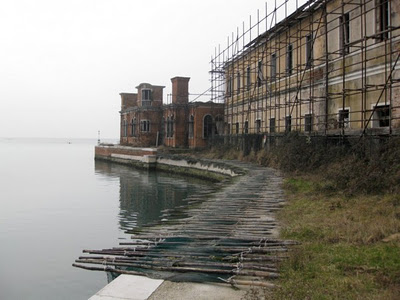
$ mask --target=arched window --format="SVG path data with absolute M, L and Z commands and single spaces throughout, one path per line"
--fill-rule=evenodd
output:
M 213 133 L 213 121 L 211 115 L 207 115 L 204 117 L 203 124 L 203 138 L 206 139 L 210 137 L 212 137 Z
M 122 135 L 123 137 L 127 137 L 128 125 L 126 120 L 124 119 L 122 123 Z
M 133 118 L 131 124 L 131 136 L 134 136 L 132 137 L 136 136 L 136 126 L 137 128 L 136 118 Z
M 189 138 L 193 138 L 194 136 L 194 117 L 192 114 L 189 118 L 189 122 L 188 135 Z
M 224 121 L 222 116 L 218 115 L 217 117 L 216 115 L 215 122 L 215 134 L 218 135 L 223 135 L 224 133 Z

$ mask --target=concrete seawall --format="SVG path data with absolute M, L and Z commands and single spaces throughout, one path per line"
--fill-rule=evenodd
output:
M 228 162 L 224 162 L 204 159 L 199 159 L 187 156 L 158 153 L 157 149 L 153 148 L 139 148 L 116 145 L 100 145 L 95 147 L 95 159 L 106 161 L 152 170 L 157 170 L 193 176 L 214 181 L 219 181 L 245 174 L 245 170 Z

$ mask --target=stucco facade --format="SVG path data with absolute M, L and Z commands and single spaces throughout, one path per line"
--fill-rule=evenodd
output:
M 215 67 L 211 72 L 223 74 L 223 86 L 215 88 L 224 91 L 216 96 L 222 98 L 225 105 L 225 133 L 229 135 L 255 133 L 275 135 L 295 130 L 309 134 L 336 135 L 372 134 L 398 134 L 400 130 L 400 64 L 398 60 L 400 48 L 400 5 L 398 1 L 390 0 L 352 0 L 348 1 L 334 0 L 314 0 L 301 7 L 243 46 L 242 50 L 236 50 L 236 42 L 220 53 L 225 53 L 224 60 L 218 64 L 221 58 L 217 55 L 212 63 Z M 274 11 L 264 20 L 273 20 L 272 16 L 278 12 Z M 286 8 L 282 6 L 276 10 Z

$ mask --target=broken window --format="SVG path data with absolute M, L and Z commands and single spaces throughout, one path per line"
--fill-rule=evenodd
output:
M 261 131 L 261 120 L 257 119 L 259 120 L 256 120 L 256 133 L 260 133 Z
M 345 55 L 349 53 L 350 49 L 349 45 L 350 39 L 350 17 L 349 13 L 346 13 L 339 17 L 340 23 L 340 41 L 341 51 L 342 55 Z
M 389 105 L 383 105 L 379 106 L 376 106 L 374 112 L 373 124 L 374 126 L 372 127 L 388 127 L 390 124 L 390 109 Z
M 339 110 L 338 119 L 339 128 L 349 128 L 350 126 L 350 118 L 349 109 L 341 109 L 343 110 Z
M 378 26 L 377 30 L 379 34 L 378 37 L 382 40 L 387 39 L 389 35 L 388 31 L 389 27 L 389 20 L 390 16 L 389 11 L 389 0 L 377 0 L 377 21 L 378 19 L 377 26 Z

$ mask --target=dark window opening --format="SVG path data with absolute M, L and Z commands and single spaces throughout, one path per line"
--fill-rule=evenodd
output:
M 306 68 L 310 68 L 312 66 L 313 60 L 313 38 L 312 34 L 310 34 L 306 36 Z
M 390 18 L 389 11 L 389 0 L 378 0 L 378 16 L 379 20 L 378 25 L 379 25 L 378 32 L 380 32 L 379 38 L 382 40 L 387 39 L 389 36 L 388 30 L 389 28 L 389 16 Z
M 291 44 L 287 46 L 286 70 L 288 75 L 291 75 L 293 70 L 293 47 Z
M 239 134 L 239 122 L 236 122 L 235 125 L 235 133 L 238 134 Z
M 276 123 L 275 118 L 271 118 L 270 121 L 270 133 L 275 133 L 275 132 L 276 128 L 275 130 Z
M 350 41 L 350 18 L 349 13 L 346 13 L 342 15 L 344 16 L 339 17 L 340 23 L 340 41 L 341 51 L 342 55 L 348 54 L 350 51 L 349 43 Z
M 285 119 L 285 132 L 287 132 L 287 133 L 291 131 L 291 116 L 286 116 Z
M 208 115 L 204 117 L 203 126 L 203 137 L 206 139 L 210 137 L 212 137 L 213 133 L 213 124 L 212 117 L 209 115 Z
M 377 106 L 375 107 L 374 118 L 374 127 L 388 127 L 390 124 L 390 109 L 389 105 L 383 105 L 381 106 Z
M 236 82 L 237 84 L 237 91 L 238 95 L 240 93 L 241 85 L 241 76 L 239 71 L 237 74 Z
M 136 136 L 136 128 L 137 124 L 136 123 L 136 119 L 134 119 L 136 118 L 132 119 L 131 126 L 131 136 L 134 137 Z
M 144 120 L 140 122 L 140 126 L 141 132 L 150 132 L 150 121 L 148 120 Z
M 271 81 L 275 81 L 276 79 L 277 64 L 277 60 L 276 55 L 275 53 L 271 55 L 271 66 L 270 73 Z
M 305 117 L 305 131 L 307 132 L 311 132 L 312 130 L 312 114 L 306 114 Z
M 246 81 L 247 89 L 249 90 L 251 86 L 251 71 L 250 67 L 247 67 L 246 72 Z
M 229 77 L 227 83 L 227 95 L 229 98 L 232 94 L 232 79 L 233 78 Z
M 257 119 L 259 120 L 256 120 L 256 133 L 260 133 L 261 131 L 261 120 Z
M 339 128 L 349 128 L 349 119 L 350 115 L 349 114 L 349 110 L 347 109 L 342 109 L 344 110 L 339 110 Z
M 244 133 L 247 134 L 248 134 L 249 129 L 248 122 L 249 121 L 245 121 L 244 128 Z

